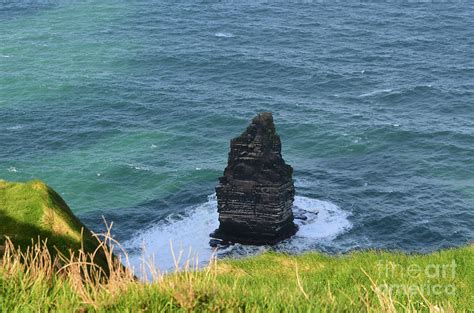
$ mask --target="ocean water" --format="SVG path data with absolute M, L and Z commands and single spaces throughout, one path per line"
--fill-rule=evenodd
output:
M 356 249 L 379 248 L 421 253 L 462 245 L 474 240 L 474 4 L 468 1 L 436 2 L 417 1 L 336 3 L 321 1 L 231 1 L 194 3 L 150 1 L 69 1 L 0 1 L 0 178 L 19 182 L 40 177 L 60 193 L 86 225 L 97 232 L 103 229 L 102 217 L 113 223 L 114 235 L 130 250 L 132 263 L 139 264 L 143 249 L 164 269 L 172 266 L 170 240 L 175 250 L 193 251 L 203 263 L 214 253 L 208 245 L 208 233 L 218 226 L 214 188 L 226 164 L 230 139 L 239 134 L 258 111 L 272 111 L 282 141 L 284 159 L 294 167 L 297 192 L 295 207 L 309 217 L 296 236 L 272 248 L 236 246 L 219 251 L 217 255 L 240 256 L 271 249 L 296 253 L 309 250 L 342 253 Z

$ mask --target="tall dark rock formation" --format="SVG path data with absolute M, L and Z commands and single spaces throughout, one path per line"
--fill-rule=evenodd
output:
M 216 188 L 220 227 L 210 236 L 228 242 L 234 242 L 259 245 L 276 243 L 295 234 L 297 227 L 293 222 L 293 216 L 292 207 L 295 193 L 292 176 L 293 168 L 285 163 L 281 154 L 281 143 L 280 138 L 276 133 L 271 113 L 266 112 L 257 115 L 241 135 L 231 140 L 228 164 L 224 172 L 224 176 L 219 178 L 219 184 Z

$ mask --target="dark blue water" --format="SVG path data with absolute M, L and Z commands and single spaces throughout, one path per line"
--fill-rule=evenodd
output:
M 474 6 L 472 2 L 412 3 L 246 2 L 229 2 L 193 4 L 151 1 L 102 1 L 32 2 L 3 1 L 0 5 L 0 178 L 17 181 L 41 178 L 60 192 L 78 216 L 94 230 L 101 230 L 101 215 L 114 222 L 115 235 L 135 252 L 144 240 L 152 252 L 163 252 L 170 239 L 208 255 L 207 234 L 216 226 L 215 201 L 209 198 L 226 164 L 229 139 L 239 134 L 258 111 L 272 111 L 283 143 L 283 156 L 294 167 L 299 208 L 319 212 L 297 236 L 276 248 L 287 251 L 320 250 L 333 253 L 362 248 L 382 248 L 422 252 L 466 244 L 474 239 Z M 236 246 L 237 254 L 246 249 Z

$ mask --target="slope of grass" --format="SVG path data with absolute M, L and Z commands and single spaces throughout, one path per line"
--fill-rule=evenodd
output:
M 465 312 L 474 310 L 474 245 L 441 251 L 426 255 L 410 255 L 395 252 L 365 251 L 339 256 L 311 253 L 295 256 L 271 253 L 245 259 L 213 261 L 208 267 L 198 270 L 187 267 L 173 274 L 163 275 L 152 273 L 154 278 L 151 282 L 139 281 L 113 257 L 113 241 L 107 233 L 100 252 L 109 271 L 106 279 L 96 279 L 103 274 L 100 267 L 91 266 L 98 259 L 89 253 L 99 242 L 87 231 L 84 236 L 84 250 L 80 249 L 80 232 L 83 227 L 60 197 L 43 183 L 36 181 L 24 184 L 0 182 L 0 234 L 10 236 L 3 246 L 4 253 L 0 263 L 0 312 L 78 311 L 119 312 L 194 311 L 255 311 L 259 312 L 318 311 L 364 311 L 385 312 L 406 311 L 429 312 Z M 58 265 L 51 244 L 63 249 L 75 248 L 77 253 Z M 48 238 L 48 243 L 40 242 L 26 249 L 32 238 Z M 154 264 L 142 264 L 147 272 L 154 272 Z
M 32 240 L 47 239 L 50 252 L 55 254 L 57 250 L 66 255 L 71 251 L 76 251 L 80 249 L 82 244 L 85 251 L 93 252 L 100 243 L 72 212 L 63 199 L 51 188 L 41 181 L 36 180 L 25 183 L 8 182 L 0 180 L 0 242 L 2 243 L 8 236 L 14 245 L 25 248 L 32 244 Z M 4 247 L 0 246 L 0 256 Z M 104 259 L 99 261 L 104 263 Z
M 298 256 L 270 253 L 245 259 L 217 261 L 202 270 L 185 269 L 176 273 L 165 275 L 156 275 L 152 282 L 137 281 L 131 274 L 116 267 L 111 279 L 101 283 L 79 276 L 80 269 L 73 267 L 79 263 L 72 261 L 70 271 L 58 271 L 51 267 L 54 262 L 47 262 L 48 257 L 35 257 L 44 260 L 40 262 L 31 260 L 19 262 L 18 253 L 6 253 L 0 271 L 3 281 L 0 285 L 0 312 L 57 311 L 112 311 L 129 312 L 144 311 L 148 312 L 165 311 L 256 311 L 263 312 L 312 311 L 356 311 L 393 312 L 397 311 L 440 312 L 466 312 L 474 310 L 474 245 L 466 247 L 446 250 L 426 255 L 409 255 L 398 253 L 370 251 L 358 252 L 342 256 L 329 256 L 317 253 L 310 253 Z M 44 255 L 40 248 L 37 253 Z

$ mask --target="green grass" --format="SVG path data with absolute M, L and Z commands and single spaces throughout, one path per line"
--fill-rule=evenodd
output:
M 95 250 L 99 243 L 89 230 L 79 220 L 60 196 L 51 188 L 41 181 L 36 180 L 25 183 L 7 182 L 0 179 L 0 243 L 4 241 L 8 236 L 15 245 L 25 249 L 32 244 L 32 240 L 36 241 L 47 238 L 50 251 L 53 255 L 58 251 L 66 255 L 71 251 L 77 251 L 82 246 L 87 253 Z M 97 262 L 104 264 L 103 256 L 98 255 Z M 0 246 L 0 255 L 2 250 Z
M 4 267 L 0 269 L 0 277 L 7 277 L 0 285 L 1 299 L 0 308 L 1 312 L 66 311 L 86 310 L 103 312 L 108 311 L 132 312 L 141 311 L 258 311 L 262 312 L 313 311 L 375 311 L 466 312 L 474 310 L 474 278 L 473 269 L 474 245 L 468 247 L 445 250 L 427 255 L 408 255 L 401 253 L 379 252 L 374 251 L 358 252 L 342 256 L 329 256 L 317 253 L 310 253 L 298 256 L 269 253 L 245 259 L 220 261 L 203 270 L 197 271 L 190 270 L 163 276 L 153 283 L 145 283 L 130 279 L 117 279 L 99 286 L 87 282 L 82 287 L 77 281 L 57 275 L 33 277 L 20 270 L 12 271 Z M 384 284 L 391 286 L 392 290 L 385 288 Z
M 76 312 L 93 311 L 104 312 L 117 311 L 122 312 L 195 311 L 306 312 L 364 311 L 383 312 L 472 312 L 474 308 L 474 245 L 440 251 L 427 255 L 377 251 L 363 251 L 337 256 L 331 256 L 319 253 L 311 253 L 295 256 L 273 253 L 237 260 L 219 260 L 200 270 L 186 269 L 167 275 L 155 275 L 153 282 L 141 282 L 121 266 L 113 266 L 110 249 L 103 253 L 109 261 L 110 275 L 107 280 L 93 279 L 94 271 L 86 268 L 89 261 L 84 258 L 74 259 L 62 267 L 58 267 L 46 246 L 37 245 L 29 254 L 15 248 L 7 242 L 5 246 L 5 254 L 0 265 L 0 312 L 40 312 L 45 311 Z M 3 182 L 0 197 L 1 210 L 5 215 L 5 203 L 19 211 L 8 210 L 8 217 L 19 224 L 25 241 L 36 233 L 26 233 L 25 225 L 36 225 L 38 231 L 46 231 L 49 224 L 37 224 L 45 216 L 37 212 L 45 206 L 63 209 L 68 207 L 59 200 L 58 196 L 43 184 L 36 190 L 37 181 L 25 184 L 11 184 Z M 79 224 L 69 218 L 69 227 L 77 232 Z M 16 229 L 9 224 L 7 230 L 14 235 Z M 26 208 L 33 211 L 31 215 L 25 214 Z M 68 232 L 60 232 L 61 236 L 68 237 Z M 2 218 L 0 226 L 8 225 Z

